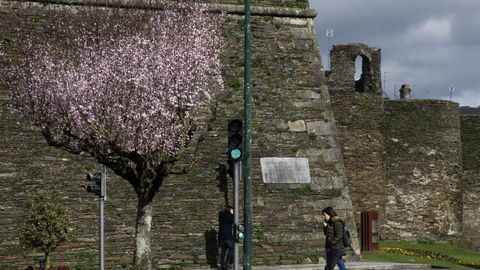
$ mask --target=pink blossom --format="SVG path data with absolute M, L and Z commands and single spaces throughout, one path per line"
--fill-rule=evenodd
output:
M 83 152 L 86 145 L 103 155 L 115 150 L 146 155 L 161 153 L 167 157 L 178 155 L 197 109 L 208 104 L 214 97 L 216 92 L 224 89 L 221 74 L 220 54 L 223 46 L 217 15 L 209 14 L 204 4 L 185 5 L 171 7 L 159 13 L 144 12 L 117 14 L 117 20 L 98 20 L 93 24 L 86 21 L 80 27 L 62 22 L 52 27 L 63 39 L 53 40 L 31 38 L 24 48 L 26 53 L 18 59 L 12 59 L 8 69 L 0 69 L 0 79 L 4 80 L 10 91 L 10 107 L 13 112 L 42 128 L 58 144 L 70 151 Z M 0 51 L 0 63 L 8 57 Z M 142 21 L 131 26 L 137 19 Z

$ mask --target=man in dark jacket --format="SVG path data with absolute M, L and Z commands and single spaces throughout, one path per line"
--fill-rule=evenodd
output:
M 219 226 L 218 241 L 221 248 L 220 260 L 221 268 L 222 270 L 230 268 L 230 267 L 233 262 L 233 251 L 234 245 L 233 230 L 234 220 L 233 211 L 233 207 L 227 206 L 224 211 L 219 212 L 218 216 Z

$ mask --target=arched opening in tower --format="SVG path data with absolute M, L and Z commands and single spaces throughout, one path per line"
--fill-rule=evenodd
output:
M 356 57 L 355 62 L 355 72 L 354 77 L 355 81 L 361 80 L 360 79 L 362 75 L 363 59 L 360 55 Z
M 355 90 L 358 92 L 367 92 L 372 89 L 371 88 L 371 74 L 370 63 L 369 58 L 363 55 L 358 55 L 355 60 L 355 73 L 354 77 L 355 81 Z

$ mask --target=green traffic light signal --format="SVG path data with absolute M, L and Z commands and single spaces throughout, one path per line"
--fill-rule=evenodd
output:
M 241 150 L 237 148 L 235 148 L 231 150 L 230 153 L 230 158 L 234 160 L 236 160 L 240 158 L 241 156 Z

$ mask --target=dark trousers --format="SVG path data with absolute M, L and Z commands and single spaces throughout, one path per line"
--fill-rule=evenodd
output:
M 224 240 L 219 244 L 221 245 L 220 264 L 222 270 L 227 269 L 229 265 L 233 264 L 233 255 L 234 241 L 232 240 Z
M 332 249 L 327 249 L 326 254 L 326 263 L 325 270 L 334 270 L 335 266 L 336 265 L 339 258 L 341 258 L 342 255 L 340 251 L 336 249 L 330 248 Z

